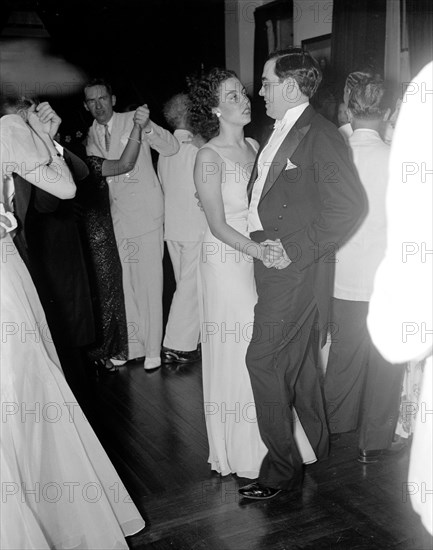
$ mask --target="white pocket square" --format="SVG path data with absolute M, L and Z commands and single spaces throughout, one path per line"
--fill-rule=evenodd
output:
M 289 160 L 291 159 L 287 159 L 287 163 L 285 169 L 286 170 L 288 170 L 293 169 L 298 167 Z

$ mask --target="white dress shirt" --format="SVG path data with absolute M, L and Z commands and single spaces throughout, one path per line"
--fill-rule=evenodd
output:
M 347 144 L 349 144 L 349 139 L 350 137 L 353 133 L 353 129 L 350 123 L 345 123 L 347 124 L 344 124 L 338 128 L 339 131 L 343 137 Z
M 267 144 L 260 153 L 257 167 L 258 175 L 253 187 L 248 218 L 248 231 L 249 233 L 263 229 L 258 213 L 258 206 L 266 180 L 274 158 L 277 152 L 287 135 L 301 115 L 308 106 L 309 101 L 286 111 L 283 119 L 275 121 L 274 130 L 269 139 Z M 280 169 L 277 165 L 274 169 Z

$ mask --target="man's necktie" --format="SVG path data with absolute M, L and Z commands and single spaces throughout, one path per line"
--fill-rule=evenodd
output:
M 105 147 L 107 152 L 109 151 L 110 145 L 111 136 L 107 124 L 104 125 L 105 129 Z

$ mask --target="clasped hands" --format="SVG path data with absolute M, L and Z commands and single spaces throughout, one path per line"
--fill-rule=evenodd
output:
M 146 103 L 135 110 L 133 117 L 133 122 L 139 126 L 142 130 L 149 124 L 150 118 L 150 111 Z
M 268 240 L 261 242 L 260 245 L 262 247 L 263 253 L 262 261 L 267 268 L 283 269 L 290 265 L 291 261 L 286 252 L 279 238 L 274 241 L 269 239 Z

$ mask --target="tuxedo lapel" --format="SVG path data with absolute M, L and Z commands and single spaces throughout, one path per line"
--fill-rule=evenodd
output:
M 280 174 L 282 170 L 286 168 L 287 164 L 287 160 L 291 158 L 293 154 L 312 125 L 309 124 L 299 129 L 295 126 L 290 130 L 277 152 L 273 160 L 265 182 L 260 200 L 261 201 L 269 191 Z
M 270 132 L 266 139 L 260 147 L 256 156 L 254 165 L 250 177 L 247 187 L 248 204 L 251 200 L 252 191 L 253 187 L 258 175 L 258 160 L 261 153 L 264 148 L 267 144 L 272 134 L 272 132 Z
M 272 187 L 283 169 L 285 169 L 287 165 L 287 160 L 290 159 L 309 130 L 311 126 L 311 120 L 316 114 L 314 109 L 310 104 L 303 112 L 283 141 L 273 160 L 267 176 L 259 202 L 262 200 Z

